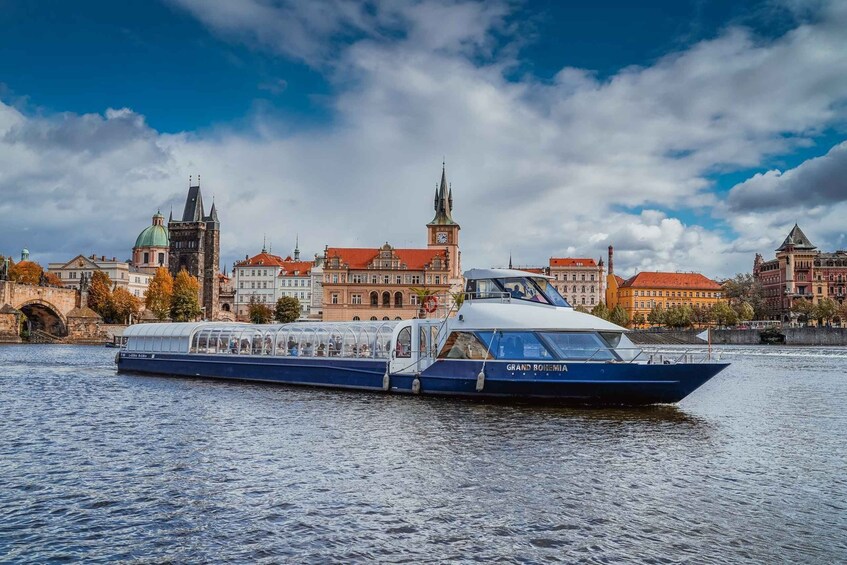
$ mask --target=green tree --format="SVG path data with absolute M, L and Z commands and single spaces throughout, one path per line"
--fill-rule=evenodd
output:
M 627 326 L 629 323 L 629 318 L 627 314 L 625 309 L 620 305 L 616 305 L 610 314 L 609 320 L 610 322 L 620 326 Z
M 106 272 L 98 270 L 92 273 L 88 293 L 88 306 L 106 320 L 111 320 L 113 316 L 112 306 L 112 281 Z
M 603 301 L 601 301 L 591 310 L 591 314 L 602 319 L 607 320 L 609 319 L 610 313 L 609 309 Z
M 267 305 L 258 301 L 255 295 L 250 298 L 248 309 L 248 317 L 252 324 L 267 324 L 274 318 L 274 311 Z
M 174 279 L 172 300 L 171 305 L 171 319 L 177 322 L 193 321 L 202 314 L 202 310 L 199 304 L 199 283 L 197 279 L 191 275 L 183 268 Z
M 632 318 L 632 325 L 637 328 L 643 326 L 647 321 L 644 315 L 640 312 L 636 312 Z
M 583 313 L 590 313 L 589 309 L 584 305 L 578 305 L 574 307 L 574 310 Z
M 647 322 L 654 326 L 659 326 L 665 324 L 665 310 L 661 304 L 657 304 L 649 311 L 647 318 Z
M 754 278 L 752 274 L 748 273 L 740 273 L 723 283 L 723 289 L 724 297 L 729 300 L 730 305 L 737 308 L 741 303 L 746 302 L 753 308 L 754 314 L 750 319 L 762 319 L 766 318 L 768 313 L 765 304 L 763 289 L 761 283 Z
M 123 288 L 117 288 L 112 292 L 111 303 L 111 311 L 112 321 L 119 323 L 129 323 L 131 317 L 137 319 L 141 311 L 141 303 L 140 299 L 133 295 L 127 290 Z
M 692 309 L 693 321 L 697 326 L 704 326 L 714 321 L 713 309 L 712 306 L 702 306 L 698 305 Z
M 822 326 L 827 322 L 831 321 L 838 313 L 838 306 L 835 301 L 829 298 L 824 298 L 819 300 L 818 304 L 815 307 L 813 313 L 814 317 L 818 320 L 818 325 Z
M 679 306 L 673 306 L 667 309 L 664 318 L 666 326 L 673 328 L 685 328 L 691 326 L 693 321 L 693 309 L 688 305 L 681 305 Z
M 145 297 L 145 305 L 147 309 L 151 311 L 158 320 L 165 320 L 170 314 L 174 288 L 174 279 L 166 267 L 159 267 L 150 282 Z
M 282 296 L 276 303 L 272 318 L 281 323 L 290 323 L 295 321 L 299 318 L 301 309 L 299 301 L 297 298 L 288 296 Z
M 792 303 L 791 311 L 798 315 L 798 320 L 805 325 L 808 324 L 809 320 L 815 317 L 815 306 L 810 300 L 803 298 L 799 298 Z
M 410 287 L 410 291 L 417 297 L 419 307 L 418 318 L 423 319 L 427 318 L 426 303 L 429 297 L 436 297 L 436 292 L 428 288 L 422 287 Z
M 714 319 L 718 326 L 731 326 L 737 324 L 737 315 L 734 309 L 725 301 L 719 301 L 712 308 Z
M 737 315 L 737 319 L 742 322 L 749 321 L 753 319 L 755 315 L 754 309 L 750 303 L 745 301 L 746 302 L 741 302 L 735 305 L 734 309 Z

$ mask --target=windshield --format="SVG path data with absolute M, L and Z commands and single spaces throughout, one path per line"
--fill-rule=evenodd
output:
M 514 299 L 518 299 L 566 307 L 570 306 L 567 302 L 546 279 L 538 278 L 515 277 L 511 278 L 497 279 L 497 283 Z

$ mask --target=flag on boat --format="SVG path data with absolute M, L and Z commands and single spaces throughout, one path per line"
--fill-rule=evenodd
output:
M 696 337 L 704 341 L 709 341 L 709 329 L 706 329 L 706 330 L 696 335 Z

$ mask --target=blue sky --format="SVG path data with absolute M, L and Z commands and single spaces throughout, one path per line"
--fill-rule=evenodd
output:
M 0 212 L 13 219 L 0 228 L 0 253 L 27 246 L 42 263 L 82 253 L 128 256 L 135 237 L 158 207 L 180 209 L 189 174 L 202 173 L 207 202 L 214 194 L 222 218 L 224 262 L 257 252 L 266 233 L 281 254 L 288 251 L 297 233 L 308 254 L 330 245 L 423 245 L 424 225 L 430 218 L 431 192 L 446 156 L 462 233 L 464 267 L 504 263 L 510 252 L 524 264 L 543 263 L 549 256 L 599 256 L 609 243 L 617 246 L 619 270 L 700 270 L 716 278 L 749 268 L 755 251 L 769 255 L 796 219 L 824 249 L 843 243 L 846 188 L 835 180 L 843 170 L 847 99 L 847 11 L 840 2 L 600 2 L 346 1 L 196 0 L 85 2 L 0 0 Z

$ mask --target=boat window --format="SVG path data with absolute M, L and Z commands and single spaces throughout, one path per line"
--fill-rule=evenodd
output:
M 553 305 L 561 307 L 570 307 L 569 303 L 562 297 L 553 284 L 552 285 L 548 279 L 538 278 L 533 279 L 533 280 L 542 292 Z
M 622 336 L 622 332 L 600 332 L 599 334 L 608 345 L 612 348 L 616 348 L 619 344 Z
M 491 354 L 498 359 L 529 360 L 550 360 L 555 358 L 548 349 L 533 332 L 499 331 L 497 332 L 476 332 L 480 339 L 490 350 Z
M 488 351 L 486 344 L 483 344 L 472 332 L 453 332 L 448 336 L 443 348 L 438 356 L 439 359 L 466 359 L 477 360 L 492 359 L 491 355 Z
M 526 300 L 544 303 L 548 303 L 548 301 L 529 278 L 517 277 L 515 278 L 498 279 L 498 281 L 509 295 L 514 299 Z
M 411 358 L 411 327 L 403 327 L 398 335 L 396 356 L 399 358 Z
M 479 280 L 468 280 L 466 287 L 466 291 L 471 299 L 501 298 L 505 296 L 503 289 L 492 280 L 486 279 Z
M 610 351 L 608 346 L 596 333 L 586 332 L 545 332 L 541 335 L 552 345 L 563 359 L 575 359 L 603 361 L 615 359 L 615 355 Z

